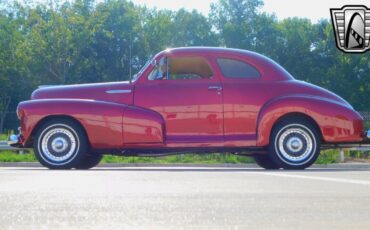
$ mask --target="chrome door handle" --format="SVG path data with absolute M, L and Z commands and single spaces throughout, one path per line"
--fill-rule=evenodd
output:
M 210 86 L 209 85 L 208 90 L 213 91 L 222 91 L 223 87 L 222 89 L 222 86 Z

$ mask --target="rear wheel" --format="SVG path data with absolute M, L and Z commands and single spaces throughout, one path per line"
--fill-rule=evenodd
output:
M 280 168 L 277 164 L 272 161 L 268 155 L 264 155 L 260 154 L 262 155 L 257 155 L 253 157 L 258 166 L 259 166 L 265 169 L 272 170 L 278 169 Z
M 103 155 L 99 154 L 91 154 L 93 155 L 88 155 L 86 156 L 77 164 L 75 168 L 78 169 L 84 170 L 86 169 L 90 169 L 98 165 L 102 159 L 103 157 Z
M 84 131 L 78 123 L 67 119 L 53 119 L 43 124 L 38 130 L 35 136 L 34 145 L 35 156 L 42 165 L 50 169 L 70 169 L 76 167 L 85 156 L 88 148 L 88 142 Z
M 304 169 L 311 166 L 316 160 L 319 155 L 321 142 L 320 134 L 312 124 L 312 123 L 305 119 L 293 119 L 289 120 L 285 120 L 277 124 L 273 129 L 270 140 L 269 151 L 269 156 L 275 164 L 285 169 Z

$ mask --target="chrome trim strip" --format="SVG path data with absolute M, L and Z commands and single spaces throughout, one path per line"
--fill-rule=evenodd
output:
M 221 91 L 223 89 L 222 86 L 210 86 L 209 85 L 208 90 L 212 90 Z
M 109 90 L 107 91 L 106 92 L 106 93 L 111 94 L 125 94 L 132 93 L 132 90 Z
M 37 87 L 39 88 L 38 89 L 50 88 L 51 87 L 62 86 L 60 85 L 41 85 Z

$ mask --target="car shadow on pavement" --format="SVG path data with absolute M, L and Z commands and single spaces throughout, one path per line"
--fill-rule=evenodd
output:
M 119 172 L 255 172 L 262 173 L 266 172 L 271 173 L 299 173 L 308 174 L 318 172 L 366 172 L 370 171 L 370 169 L 319 169 L 311 170 L 313 169 L 303 170 L 275 170 L 253 169 L 220 169 L 190 168 L 192 169 L 186 168 L 98 168 L 87 170 L 50 170 L 43 168 L 1 168 L 0 170 L 29 171 L 39 171 L 62 172 L 71 172 L 75 171 L 82 172 L 87 172 L 91 171 L 96 172 L 114 172 L 112 171 Z
M 282 172 L 286 173 L 293 172 L 307 173 L 320 172 L 337 172 L 370 171 L 370 167 L 369 169 L 317 169 L 295 170 L 268 170 L 257 168 L 101 168 L 97 167 L 99 168 L 89 169 L 92 171 L 145 171 L 152 172 L 150 171 L 157 172 L 262 172 L 260 173 L 267 172 Z
M 49 171 L 53 172 L 60 171 L 103 171 L 117 171 L 128 172 L 132 171 L 137 172 L 141 171 L 144 172 L 257 172 L 261 173 L 266 172 L 273 172 L 288 173 L 295 172 L 304 173 L 327 172 L 365 172 L 370 171 L 370 167 L 363 167 L 365 166 L 357 167 L 356 166 L 350 167 L 337 167 L 329 168 L 331 167 L 315 168 L 315 167 L 304 170 L 267 170 L 260 168 L 257 166 L 253 167 L 253 166 L 246 167 L 218 166 L 164 166 L 162 165 L 158 166 L 154 165 L 146 166 L 142 166 L 132 165 L 134 166 L 124 165 L 120 166 L 120 165 L 113 166 L 101 165 L 97 167 L 93 168 L 89 170 L 49 170 L 45 168 L 40 165 L 20 166 L 12 166 L 0 166 L 0 170 L 19 170 L 42 171 Z

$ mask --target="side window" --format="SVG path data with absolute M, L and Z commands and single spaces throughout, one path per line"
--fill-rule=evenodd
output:
M 232 59 L 223 58 L 219 58 L 218 57 L 217 62 L 221 70 L 224 77 L 231 78 L 259 78 L 261 75 L 256 68 L 249 64 L 244 62 Z
M 158 64 L 149 75 L 148 80 L 178 80 L 201 79 L 209 79 L 213 77 L 213 72 L 206 59 L 202 57 L 191 56 L 193 57 L 169 57 L 161 59 Z

